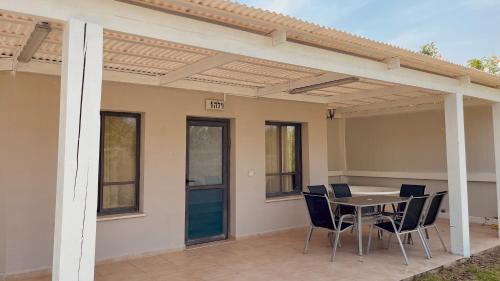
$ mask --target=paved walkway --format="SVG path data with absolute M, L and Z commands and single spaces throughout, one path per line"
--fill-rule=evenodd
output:
M 102 264 L 96 267 L 95 281 L 220 281 L 260 281 L 337 280 L 400 280 L 430 269 L 453 262 L 461 257 L 445 253 L 442 249 L 437 237 L 430 231 L 434 259 L 426 260 L 420 243 L 417 238 L 414 245 L 407 246 L 410 265 L 406 267 L 397 244 L 393 244 L 389 250 L 385 249 L 386 242 L 375 239 L 371 253 L 362 257 L 356 256 L 355 239 L 354 233 L 344 233 L 342 237 L 342 248 L 338 249 L 336 261 L 331 263 L 329 258 L 331 249 L 325 233 L 318 231 L 313 235 L 308 254 L 302 254 L 305 229 L 298 229 L 266 235 L 178 252 L 118 262 Z M 488 226 L 471 225 L 472 251 L 476 253 L 500 245 L 500 240 L 497 236 L 497 231 Z M 448 245 L 449 228 L 444 220 L 439 223 Z M 50 276 L 25 279 L 21 281 L 50 281 Z M 364 240 L 365 248 L 367 238 L 365 233 Z

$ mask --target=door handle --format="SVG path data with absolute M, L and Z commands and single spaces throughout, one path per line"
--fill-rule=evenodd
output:
M 185 183 L 186 181 L 186 185 L 187 184 L 196 182 L 196 180 L 186 179 Z

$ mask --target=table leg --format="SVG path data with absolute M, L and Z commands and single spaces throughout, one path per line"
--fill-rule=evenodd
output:
M 363 208 L 359 207 L 357 209 L 357 223 L 358 247 L 359 255 L 361 256 L 363 255 L 362 244 L 362 209 Z

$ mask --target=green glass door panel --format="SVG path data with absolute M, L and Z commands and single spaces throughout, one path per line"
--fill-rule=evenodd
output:
M 220 236 L 224 234 L 223 224 L 224 200 L 224 189 L 214 188 L 216 189 L 206 189 L 192 190 L 189 192 L 188 205 L 189 212 L 188 213 L 188 222 L 189 220 L 187 235 L 188 240 L 193 240 L 210 237 Z

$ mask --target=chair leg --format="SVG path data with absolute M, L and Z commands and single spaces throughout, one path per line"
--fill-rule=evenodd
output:
M 340 237 L 340 232 L 342 232 L 338 229 L 337 228 L 336 235 L 336 236 L 334 244 L 332 251 L 331 260 L 332 263 L 334 259 L 334 258 L 336 254 L 337 247 L 339 243 Z
M 446 245 L 437 226 L 438 225 L 434 225 L 434 227 L 440 240 L 443 247 L 446 253 L 447 252 L 448 252 Z
M 312 235 L 313 229 L 312 224 L 310 227 L 309 225 L 308 231 L 306 237 L 304 249 L 304 254 L 306 254 L 308 249 L 308 245 L 310 241 Z
M 427 244 L 423 235 L 419 228 L 417 228 L 417 231 L 421 240 L 427 259 L 430 259 L 431 257 L 431 255 L 428 249 Z
M 369 229 L 368 240 L 367 248 L 366 253 L 366 254 L 370 254 L 369 253 L 371 247 L 372 233 L 373 228 L 373 224 L 372 224 Z M 378 233 L 380 232 L 378 231 L 377 231 Z
M 426 236 L 424 240 L 425 240 L 426 246 L 430 257 L 432 258 L 432 253 L 430 245 L 430 241 L 428 236 Z M 426 234 L 428 234 L 428 229 L 425 229 Z
M 333 240 L 332 233 L 331 232 L 327 232 L 329 233 L 327 234 L 329 242 L 330 242 L 330 246 L 334 247 L 333 246 Z
M 396 233 L 395 235 L 397 239 L 401 249 L 403 255 L 405 260 L 406 265 L 409 265 L 409 263 L 404 247 L 400 237 L 399 238 L 399 234 Z

